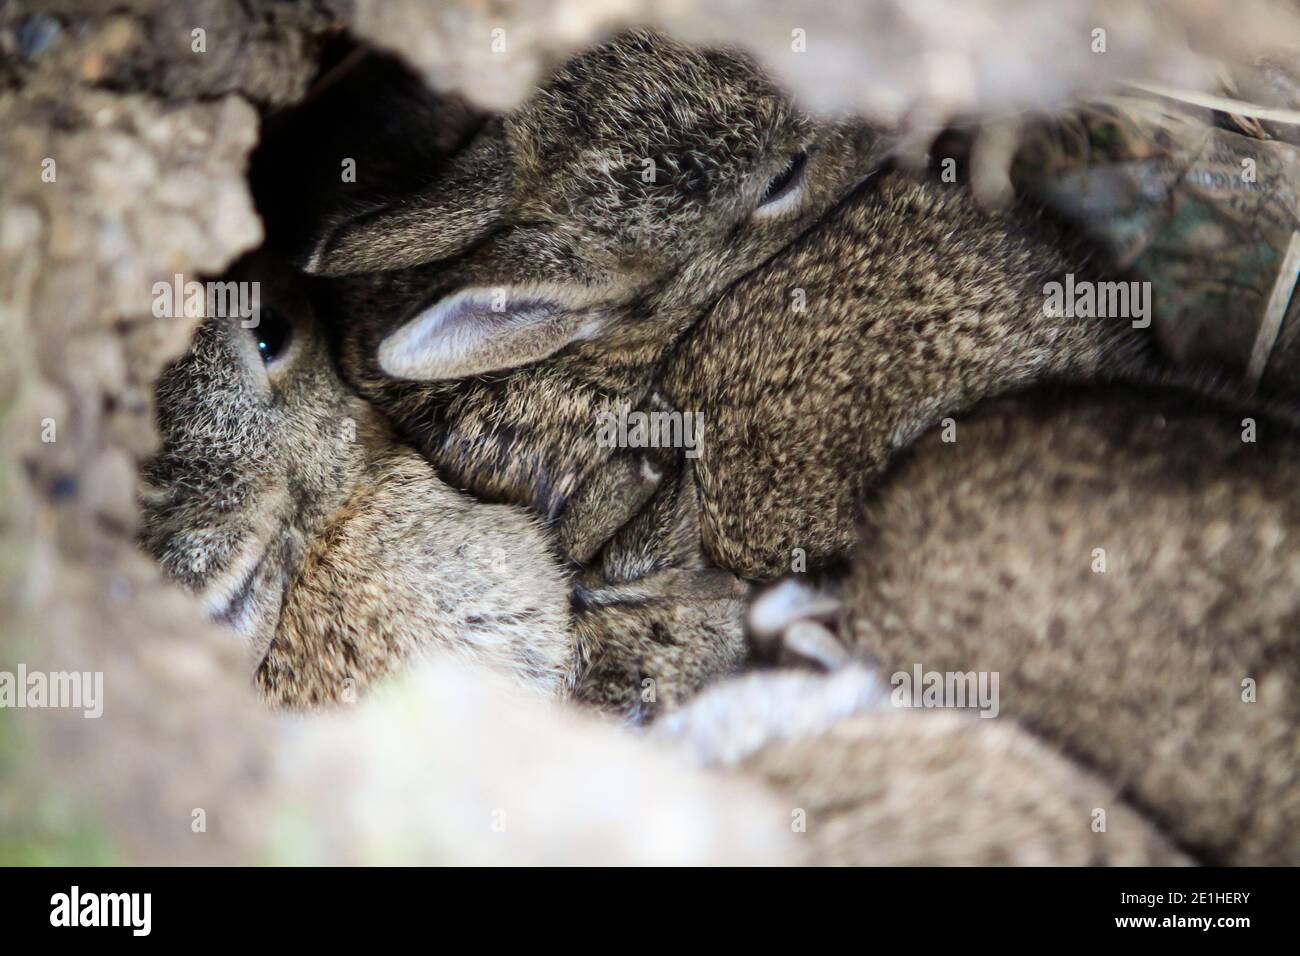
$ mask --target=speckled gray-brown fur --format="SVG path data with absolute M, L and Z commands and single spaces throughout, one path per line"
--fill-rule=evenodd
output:
M 919 183 L 886 171 L 864 184 L 889 138 L 856 124 L 819 125 L 795 112 L 768 79 L 742 56 L 690 49 L 653 34 L 632 34 L 576 58 L 516 114 L 508 115 L 425 194 L 377 215 L 343 223 L 321 239 L 317 272 L 385 271 L 353 276 L 343 285 L 343 359 L 348 375 L 456 485 L 491 500 L 525 504 L 551 517 L 613 454 L 596 444 L 596 416 L 621 404 L 642 408 L 658 387 L 669 406 L 704 414 L 704 455 L 696 462 L 705 552 L 716 565 L 767 579 L 789 569 L 792 548 L 803 548 L 811 563 L 843 556 L 851 540 L 854 496 L 891 454 L 936 421 L 980 398 L 1046 378 L 1096 379 L 1133 363 L 1134 333 L 1125 320 L 1045 319 L 1043 285 L 1070 272 L 1089 277 L 1088 259 L 1027 212 L 996 220 L 979 212 L 959 184 Z M 432 382 L 393 381 L 375 366 L 377 344 L 399 323 L 456 288 L 559 279 L 603 289 L 595 338 L 574 343 L 545 360 L 483 376 Z M 753 219 L 756 191 L 792 148 L 807 148 L 806 195 L 795 214 L 775 222 Z M 666 152 L 679 167 L 668 189 L 640 183 L 638 157 Z M 599 174 L 612 155 L 629 165 Z M 794 311 L 794 290 L 804 291 L 806 311 Z M 604 569 L 623 577 L 618 557 Z
M 344 221 L 323 235 L 310 267 L 320 274 L 350 276 L 341 285 L 344 366 L 352 382 L 387 412 L 454 484 L 492 500 L 524 504 L 553 516 L 588 475 L 611 455 L 597 446 L 597 413 L 647 400 L 656 363 L 666 348 L 732 283 L 806 230 L 867 173 L 876 135 L 860 123 L 819 123 L 805 116 L 743 54 L 689 48 L 652 34 L 634 32 L 586 53 L 567 64 L 521 109 L 490 125 L 427 192 L 378 212 Z M 594 340 L 574 342 L 552 358 L 509 371 L 451 381 L 395 382 L 375 366 L 379 341 L 423 306 L 465 286 L 517 286 L 541 281 L 584 292 L 582 317 L 600 328 Z M 756 220 L 752 213 L 768 181 L 800 150 L 808 151 L 805 197 L 788 215 Z M 642 159 L 655 159 L 659 172 L 653 184 L 642 180 Z
M 877 184 L 868 183 L 823 224 L 731 289 L 665 363 L 661 388 L 675 406 L 704 415 L 704 451 L 694 465 L 700 489 L 702 541 L 711 560 L 748 576 L 767 578 L 791 570 L 794 548 L 802 549 L 809 567 L 844 556 L 855 539 L 855 505 L 864 487 L 903 448 L 929 427 L 983 398 L 1047 379 L 1083 381 L 1117 375 L 1138 366 L 1136 334 L 1124 318 L 1073 319 L 1044 317 L 1044 284 L 1071 272 L 1088 275 L 1085 258 L 1028 215 L 998 220 L 981 213 L 961 187 L 884 173 Z M 803 293 L 806 312 L 794 309 L 796 289 Z
M 879 659 L 884 676 L 920 664 L 928 671 L 999 671 L 1002 719 L 1015 719 L 1113 782 L 1125 796 L 1206 861 L 1289 864 L 1300 862 L 1300 440 L 1287 426 L 1246 408 L 1204 403 L 1176 391 L 1110 389 L 1029 394 L 992 403 L 958 420 L 952 444 L 933 431 L 904 456 L 869 499 L 864 535 L 846 594 L 847 630 L 857 648 Z M 1242 441 L 1245 417 L 1256 421 L 1256 442 Z M 1247 679 L 1254 682 L 1255 702 L 1244 700 Z
M 317 244 L 309 267 L 323 275 L 344 275 L 338 318 L 346 374 L 455 485 L 487 500 L 525 505 L 552 519 L 605 467 L 635 473 L 597 442 L 599 413 L 662 404 L 704 416 L 703 457 L 671 468 L 641 514 L 586 569 L 597 581 L 626 582 L 646 573 L 711 564 L 750 578 L 771 579 L 790 569 L 798 547 L 811 567 L 844 558 L 853 540 L 854 504 L 865 482 L 925 428 L 981 398 L 1045 379 L 1099 380 L 1136 365 L 1134 333 L 1124 318 L 1074 320 L 1045 318 L 1043 285 L 1069 272 L 1088 277 L 1087 258 L 1027 212 L 995 220 L 978 211 L 961 186 L 918 181 L 878 168 L 883 136 L 857 123 L 820 124 L 800 115 L 748 59 L 729 53 L 694 50 L 653 34 L 630 34 L 575 58 L 520 110 L 490 125 L 438 182 L 409 201 L 337 224 Z M 516 285 L 541 280 L 596 291 L 582 313 L 598 330 L 539 362 L 449 381 L 398 381 L 377 367 L 378 344 L 397 326 L 457 289 Z M 793 212 L 773 220 L 754 217 L 762 186 L 794 148 L 808 151 L 803 196 Z M 703 553 L 682 560 L 677 503 L 687 496 L 698 504 L 692 523 Z M 641 624 L 681 635 L 675 609 L 640 603 Z M 674 171 L 663 186 L 642 183 L 638 159 L 649 154 Z M 637 694 L 642 675 L 632 667 L 625 692 Z M 721 658 L 733 667 L 741 652 L 732 644 Z M 806 312 L 793 309 L 794 289 L 805 294 Z
M 144 467 L 142 542 L 166 572 L 203 597 L 211 613 L 238 628 L 249 644 L 262 691 L 277 703 L 297 708 L 345 699 L 430 648 L 495 665 L 540 692 L 561 694 L 574 667 L 565 578 L 539 523 L 521 509 L 482 504 L 445 486 L 420 454 L 400 444 L 376 412 L 340 381 L 309 305 L 285 266 L 260 256 L 244 263 L 229 278 L 262 284 L 262 323 L 273 323 L 272 308 L 292 327 L 284 353 L 266 366 L 254 343 L 262 329 L 242 328 L 239 317 L 206 319 L 187 354 L 164 372 L 158 384 L 159 453 Z

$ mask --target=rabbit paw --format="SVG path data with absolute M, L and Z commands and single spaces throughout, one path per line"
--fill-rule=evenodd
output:
M 839 599 L 831 592 L 792 578 L 771 587 L 754 600 L 748 616 L 748 623 L 756 654 L 761 659 L 782 666 L 803 665 L 833 672 L 851 661 L 852 653 L 836 632 L 835 626 L 841 607 Z
M 729 572 L 712 569 L 668 569 L 629 583 L 596 588 L 577 587 L 574 594 L 574 622 L 580 658 L 571 690 L 571 698 L 641 723 L 682 704 L 706 684 L 737 669 L 747 657 L 744 621 L 749 586 Z
M 617 455 L 583 483 L 566 505 L 555 525 L 556 543 L 566 559 L 579 566 L 588 564 L 613 536 L 639 513 L 659 489 L 672 464 L 669 455 L 658 449 L 645 449 Z
M 625 527 L 646 509 L 652 499 L 664 484 L 675 487 L 683 480 L 678 449 L 658 445 L 651 447 L 627 449 L 615 454 L 598 467 L 587 477 L 568 501 L 555 523 L 556 540 L 562 555 L 573 564 L 584 567 Z M 660 393 L 655 390 L 642 404 L 639 410 L 650 413 L 672 411 L 672 407 Z

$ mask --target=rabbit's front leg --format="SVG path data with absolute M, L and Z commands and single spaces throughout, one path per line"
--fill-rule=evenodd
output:
M 620 533 L 645 512 L 651 522 L 693 522 L 695 502 L 679 507 L 676 487 L 682 471 L 678 450 L 656 444 L 650 447 L 634 447 L 615 450 L 590 471 L 567 501 L 553 527 L 556 542 L 562 556 L 575 566 L 586 569 L 617 537 L 626 541 L 630 535 Z M 644 413 L 671 412 L 671 406 L 658 391 L 652 391 L 638 411 Z M 619 573 L 617 581 L 643 577 L 650 569 L 642 562 Z M 658 541 L 657 536 L 647 536 L 642 520 L 631 533 L 631 537 L 654 547 Z M 680 554 L 674 549 L 665 555 L 675 565 L 694 556 Z M 699 550 L 693 540 L 686 550 Z M 697 523 L 690 527 L 698 539 Z
M 644 509 L 661 486 L 666 473 L 670 471 L 670 459 L 661 454 L 661 448 L 620 454 L 609 460 L 584 482 L 569 500 L 552 529 L 561 555 L 575 566 L 587 566 L 615 535 Z
M 578 654 L 571 690 L 573 699 L 641 722 L 678 706 L 711 681 L 736 669 L 748 655 L 744 624 L 749 586 L 731 572 L 706 566 L 700 545 L 697 496 L 690 461 L 673 449 L 644 449 L 614 458 L 580 488 L 556 526 L 557 539 L 570 558 L 585 565 L 576 573 L 571 603 Z
M 738 669 L 748 655 L 744 624 L 749 586 L 736 576 L 724 570 L 668 568 L 632 582 L 593 587 L 578 583 L 573 596 L 573 620 L 579 664 L 574 669 L 571 698 L 641 723 L 680 705 L 709 683 Z

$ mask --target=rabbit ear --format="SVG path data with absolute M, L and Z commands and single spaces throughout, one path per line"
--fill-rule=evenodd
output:
M 461 252 L 488 235 L 499 223 L 506 209 L 510 174 L 503 135 L 498 131 L 485 132 L 453 165 L 447 173 L 420 193 L 343 220 L 330 228 L 315 242 L 302 267 L 307 273 L 324 276 L 338 276 L 406 268 L 444 259 Z
M 588 338 L 599 329 L 600 315 L 586 286 L 546 285 L 464 289 L 434 303 L 383 340 L 378 351 L 380 370 L 394 377 L 426 381 L 461 377 L 515 367 L 550 356 L 573 341 Z

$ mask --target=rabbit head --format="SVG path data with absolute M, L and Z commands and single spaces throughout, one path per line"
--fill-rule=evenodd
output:
M 526 684 L 559 691 L 570 667 L 567 585 L 540 527 L 519 509 L 481 504 L 448 488 L 419 454 L 397 443 L 379 415 L 343 384 L 298 280 L 287 268 L 254 257 L 229 277 L 258 289 L 253 316 L 208 317 L 195 334 L 190 351 L 165 371 L 156 388 L 161 447 L 143 469 L 141 542 L 167 573 L 201 596 L 212 616 L 236 628 L 252 647 L 261 688 L 279 702 L 298 705 L 343 698 L 422 649 L 433 646 L 514 671 Z
M 867 175 L 875 135 L 860 122 L 818 121 L 803 114 L 747 56 L 731 51 L 690 48 L 653 33 L 633 31 L 578 56 L 556 72 L 521 109 L 492 121 L 431 186 L 403 201 L 353 216 L 328 229 L 307 258 L 306 270 L 326 277 L 382 272 L 371 288 L 406 289 L 402 304 L 377 333 L 379 370 L 393 377 L 428 381 L 480 374 L 542 359 L 575 342 L 597 339 L 599 347 L 625 350 L 664 345 L 732 282 L 789 243 Z
M 264 646 L 278 616 L 281 597 L 309 542 L 362 476 L 367 456 L 387 439 L 376 414 L 346 389 L 332 368 L 327 346 L 312 326 L 299 287 L 281 278 L 270 288 L 256 265 L 247 265 L 231 273 L 231 279 L 258 293 L 254 315 L 208 317 L 198 329 L 187 354 L 167 368 L 157 384 L 157 417 L 161 450 L 145 466 L 143 543 L 168 573 L 202 596 L 210 613 Z

